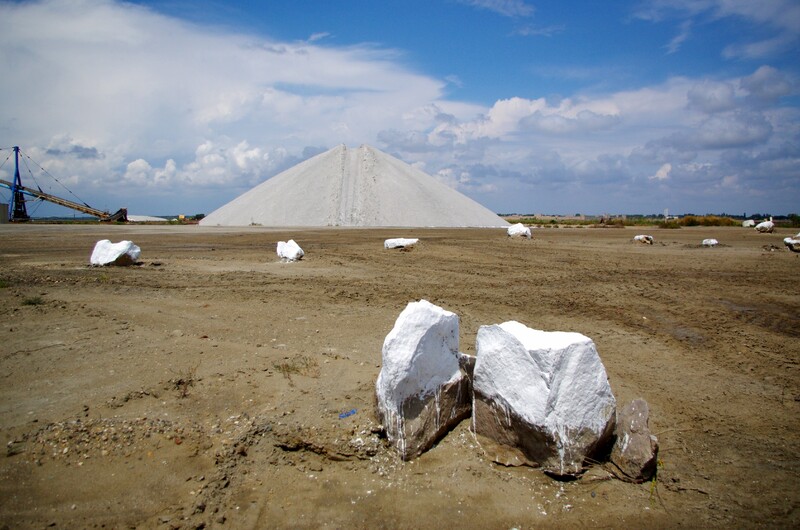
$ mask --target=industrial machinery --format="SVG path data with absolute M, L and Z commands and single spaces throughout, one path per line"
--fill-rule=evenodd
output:
M 14 181 L 10 182 L 0 179 L 0 186 L 11 190 L 11 201 L 9 211 L 9 221 L 13 222 L 26 221 L 30 220 L 26 207 L 25 196 L 28 196 L 54 203 L 93 216 L 98 217 L 100 221 L 111 222 L 118 221 L 127 222 L 127 211 L 124 207 L 112 214 L 108 212 L 93 208 L 83 202 L 83 204 L 65 199 L 46 193 L 39 189 L 22 186 L 19 169 L 19 158 L 20 150 L 18 146 L 13 147 L 15 164 Z

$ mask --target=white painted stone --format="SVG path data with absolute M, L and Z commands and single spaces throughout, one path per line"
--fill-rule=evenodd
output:
M 794 238 L 788 237 L 784 238 L 783 242 L 790 251 L 796 252 L 800 252 L 800 233 Z
M 761 233 L 772 233 L 774 230 L 774 224 L 772 220 L 770 220 L 759 223 L 755 226 L 755 230 Z
M 525 237 L 529 239 L 532 237 L 530 228 L 527 227 L 521 223 L 517 223 L 507 228 L 507 235 L 511 237 Z
M 634 236 L 633 240 L 640 243 L 647 244 L 653 244 L 654 240 L 653 236 L 641 234 L 643 235 L 638 235 Z
M 419 242 L 419 238 L 392 238 L 385 240 L 384 245 L 385 249 L 394 249 L 398 248 L 400 249 L 413 247 Z
M 702 246 L 711 247 L 718 245 L 719 243 L 716 239 L 712 238 L 707 238 L 709 239 L 704 239 L 701 244 Z
M 94 266 L 112 265 L 131 265 L 140 257 L 141 249 L 131 241 L 124 240 L 117 243 L 113 243 L 108 239 L 97 241 L 90 258 L 90 264 Z
M 521 463 L 536 464 L 557 475 L 579 474 L 587 456 L 591 456 L 609 440 L 613 431 L 616 402 L 607 379 L 607 374 L 591 339 L 579 333 L 542 331 L 529 328 L 518 322 L 512 321 L 497 325 L 480 327 L 477 338 L 477 356 L 474 377 L 473 427 L 476 433 L 491 440 L 493 445 L 505 446 L 502 451 L 513 449 L 517 454 L 512 458 L 504 456 L 497 460 L 507 464 Z
M 300 260 L 304 256 L 304 252 L 302 249 L 294 240 L 290 239 L 288 242 L 279 241 L 277 244 L 277 254 L 282 260 L 295 261 Z
M 425 300 L 411 303 L 402 311 L 384 342 L 382 352 L 382 366 L 376 384 L 377 409 L 378 415 L 386 430 L 388 438 L 406 460 L 412 458 L 429 448 L 456 423 L 469 416 L 471 406 L 468 379 L 459 367 L 459 317 Z

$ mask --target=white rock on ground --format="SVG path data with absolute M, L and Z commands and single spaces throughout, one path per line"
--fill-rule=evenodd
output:
M 653 244 L 654 240 L 653 236 L 641 234 L 643 235 L 638 235 L 634 236 L 633 240 L 640 243 L 647 244 Z
M 756 224 L 754 220 L 750 219 L 749 219 L 742 222 L 742 227 L 748 228 L 750 227 L 754 227 Z
M 784 238 L 783 242 L 790 251 L 796 252 L 800 252 L 800 233 L 794 238 L 788 237 Z
M 400 249 L 409 248 L 415 246 L 419 242 L 419 238 L 393 238 L 385 240 L 384 245 L 385 249 Z
M 759 223 L 753 228 L 760 233 L 772 233 L 774 230 L 774 224 L 772 220 L 770 220 Z
M 525 237 L 529 239 L 532 237 L 530 228 L 527 227 L 521 223 L 517 223 L 507 228 L 507 235 L 510 237 Z
M 124 240 L 117 243 L 113 243 L 108 239 L 97 241 L 90 258 L 90 264 L 94 266 L 113 265 L 125 266 L 135 264 L 141 254 L 141 249 L 131 241 Z
M 468 378 L 460 366 L 468 356 L 459 353 L 459 317 L 425 300 L 409 303 L 398 317 L 393 328 L 385 339 L 382 352 L 382 366 L 376 382 L 377 414 L 386 431 L 388 439 L 405 460 L 410 460 L 428 449 L 458 423 L 471 415 L 471 389 Z
M 704 239 L 701 244 L 702 246 L 711 247 L 718 245 L 719 243 L 716 239 L 710 238 L 708 239 Z
M 277 254 L 282 260 L 295 261 L 300 260 L 304 256 L 304 252 L 302 249 L 294 240 L 290 239 L 288 242 L 279 241 L 277 244 Z
M 549 332 L 532 329 L 512 320 L 499 325 L 481 326 L 477 336 L 477 356 L 474 374 L 473 428 L 487 453 L 496 461 L 508 465 L 538 465 L 554 475 L 573 475 L 582 472 L 584 460 L 606 450 L 614 430 L 616 402 L 607 379 L 607 374 L 591 339 L 579 333 Z

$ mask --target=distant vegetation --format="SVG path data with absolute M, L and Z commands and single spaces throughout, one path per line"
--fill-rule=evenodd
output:
M 756 214 L 747 217 L 723 214 L 718 215 L 714 214 L 697 215 L 693 214 L 687 214 L 665 218 L 664 215 L 645 215 L 641 214 L 606 216 L 551 216 L 547 215 L 543 216 L 510 214 L 502 215 L 507 221 L 514 223 L 522 223 L 529 226 L 550 227 L 560 226 L 565 227 L 594 227 L 613 228 L 629 226 L 656 226 L 660 228 L 673 229 L 696 226 L 741 226 L 742 221 L 746 219 L 752 219 L 759 222 L 769 218 L 769 214 Z M 800 215 L 792 213 L 787 216 L 773 216 L 773 220 L 777 226 L 792 227 L 800 227 Z

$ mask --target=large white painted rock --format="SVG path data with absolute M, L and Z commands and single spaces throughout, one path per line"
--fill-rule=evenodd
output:
M 512 321 L 501 324 L 480 327 L 477 337 L 477 356 L 474 374 L 473 428 L 488 455 L 498 462 L 507 465 L 538 465 L 551 474 L 561 476 L 581 473 L 585 460 L 607 449 L 614 429 L 616 402 L 607 379 L 607 374 L 591 339 L 579 333 L 542 331 L 529 328 L 518 322 Z
M 800 233 L 795 238 L 789 237 L 784 238 L 783 242 L 787 247 L 790 251 L 796 252 L 800 252 Z
M 382 366 L 376 384 L 377 412 L 379 420 L 385 427 L 388 439 L 400 453 L 404 460 L 410 460 L 428 449 L 457 424 L 471 414 L 471 389 L 468 378 L 460 366 L 469 364 L 466 356 L 459 353 L 459 317 L 425 300 L 409 303 L 400 314 L 393 328 L 385 339 L 382 352 Z
M 135 264 L 141 254 L 141 249 L 131 241 L 124 240 L 117 243 L 113 243 L 108 239 L 97 241 L 90 258 L 90 264 L 94 266 L 114 265 L 125 266 Z
M 774 224 L 772 220 L 768 220 L 757 224 L 754 228 L 757 231 L 761 233 L 772 233 L 774 230 Z
M 517 223 L 507 228 L 507 235 L 511 237 L 525 237 L 529 239 L 531 238 L 531 230 L 527 227 L 521 223 Z
M 410 248 L 414 246 L 419 242 L 419 238 L 393 238 L 385 240 L 384 245 L 385 249 L 403 249 Z
M 279 241 L 277 244 L 277 254 L 282 260 L 295 261 L 300 260 L 304 256 L 304 252 L 302 249 L 294 240 L 290 239 L 288 242 Z

